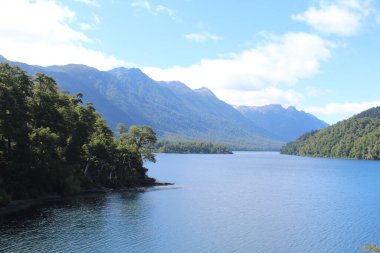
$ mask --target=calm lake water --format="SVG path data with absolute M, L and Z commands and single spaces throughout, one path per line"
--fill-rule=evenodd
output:
M 154 189 L 144 193 L 113 193 L 108 195 L 77 198 L 52 205 L 41 207 L 17 217 L 8 222 L 0 224 L 0 252 L 257 252 L 261 253 L 280 252 L 302 253 L 306 252 L 339 253 L 361 252 L 362 245 L 371 242 L 380 243 L 380 162 L 293 157 L 270 152 L 241 152 L 233 155 L 193 155 L 159 154 L 156 164 L 148 164 L 150 175 L 162 181 L 175 182 L 177 186 Z

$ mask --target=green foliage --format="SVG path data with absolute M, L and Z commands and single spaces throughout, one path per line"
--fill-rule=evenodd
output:
M 380 106 L 361 113 L 347 120 L 339 122 L 333 126 L 301 136 L 300 138 L 295 141 L 288 144 L 282 148 L 281 153 L 290 154 L 305 156 L 330 157 L 375 160 L 380 160 L 380 118 L 376 115 L 380 115 Z
M 46 75 L 38 74 L 33 80 L 17 67 L 12 67 L 7 64 L 0 64 L 0 184 L 3 189 L 0 193 L 1 203 L 7 203 L 10 193 L 15 199 L 32 197 L 47 193 L 54 192 L 65 195 L 79 193 L 82 189 L 95 185 L 105 185 L 110 187 L 136 185 L 145 185 L 153 180 L 146 176 L 147 169 L 143 167 L 143 160 L 155 161 L 151 148 L 156 141 L 156 136 L 152 129 L 147 126 L 139 127 L 133 126 L 127 131 L 125 127 L 119 134 L 119 138 L 115 139 L 104 119 L 96 112 L 91 103 L 82 104 L 82 94 L 71 95 L 59 91 L 54 80 Z
M 380 119 L 380 107 L 375 107 L 370 109 L 369 109 L 358 114 L 353 117 L 356 118 L 364 118 L 366 117 L 371 118 L 375 118 Z
M 184 154 L 188 153 L 199 154 L 229 154 L 233 153 L 224 145 L 220 144 L 209 143 L 203 142 L 175 142 L 161 141 L 163 142 L 158 142 L 156 145 L 156 152 L 161 153 L 180 153 Z

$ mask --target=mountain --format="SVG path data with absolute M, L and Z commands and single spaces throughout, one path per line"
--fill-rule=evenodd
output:
M 327 128 L 304 135 L 295 141 L 288 144 L 281 149 L 281 152 L 285 154 L 291 154 L 305 156 L 326 157 L 359 159 L 376 160 L 380 160 L 380 107 L 375 107 L 360 113 L 346 120 L 337 123 Z
M 54 78 L 62 90 L 66 90 L 73 94 L 80 92 L 84 95 L 83 100 L 92 102 L 94 106 L 106 120 L 113 130 L 118 123 L 122 122 L 128 125 L 134 124 L 141 125 L 145 124 L 153 127 L 162 140 L 172 140 L 193 141 L 200 140 L 221 143 L 237 149 L 277 150 L 285 143 L 272 137 L 271 133 L 255 125 L 230 105 L 220 100 L 207 88 L 193 90 L 180 82 L 158 82 L 151 79 L 139 69 L 133 68 L 129 69 L 123 68 L 118 68 L 108 71 L 100 71 L 94 68 L 83 65 L 70 64 L 63 66 L 56 66 L 42 67 L 7 61 L 11 64 L 18 65 L 31 75 L 38 73 L 44 73 Z
M 286 109 L 279 105 L 273 104 L 271 105 L 257 107 L 255 106 L 239 106 L 235 108 L 241 112 L 244 116 L 253 122 L 258 127 L 265 129 L 273 134 L 275 138 L 284 141 L 291 141 L 308 132 L 321 129 L 326 127 L 329 125 L 310 114 L 303 111 L 298 111 L 296 108 L 291 106 Z
M 128 125 L 149 125 L 156 131 L 160 139 L 164 141 L 202 141 L 220 143 L 226 145 L 232 149 L 265 150 L 279 150 L 281 146 L 285 144 L 285 140 L 294 139 L 295 135 L 287 136 L 288 132 L 275 129 L 270 123 L 266 124 L 262 123 L 274 121 L 276 117 L 280 117 L 281 112 L 273 116 L 269 111 L 264 115 L 273 119 L 265 121 L 263 115 L 259 120 L 242 113 L 232 106 L 220 100 L 208 88 L 191 89 L 181 82 L 176 81 L 166 82 L 153 80 L 139 69 L 135 68 L 117 68 L 107 71 L 100 71 L 94 68 L 83 65 L 73 64 L 58 66 L 41 67 L 18 62 L 11 62 L 0 56 L 0 62 L 5 61 L 11 64 L 19 66 L 29 74 L 43 73 L 55 78 L 60 88 L 74 94 L 79 92 L 84 95 L 83 100 L 92 102 L 97 111 L 104 117 L 111 128 L 115 129 L 118 123 L 122 122 Z M 306 121 L 305 125 L 310 124 L 310 119 L 306 120 L 301 117 L 287 124 L 291 128 L 298 129 L 298 125 L 305 124 L 299 121 Z M 299 132 L 305 133 L 309 128 L 302 128 Z

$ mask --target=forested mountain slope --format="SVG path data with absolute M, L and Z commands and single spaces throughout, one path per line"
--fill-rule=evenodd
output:
M 295 141 L 288 144 L 281 149 L 281 152 L 285 154 L 291 154 L 305 156 L 327 157 L 346 158 L 376 160 L 380 159 L 380 107 L 375 107 L 356 115 L 349 119 L 339 122 L 334 125 L 324 129 L 306 134 Z

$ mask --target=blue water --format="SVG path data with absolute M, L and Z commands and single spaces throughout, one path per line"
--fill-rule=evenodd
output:
M 270 152 L 242 152 L 231 155 L 193 155 L 159 154 L 157 164 L 148 164 L 150 175 L 164 181 L 175 182 L 177 187 L 162 187 L 143 193 L 114 193 L 102 196 L 82 197 L 42 207 L 15 217 L 11 221 L 0 224 L 0 252 L 265 252 L 294 252 L 343 253 L 360 252 L 364 244 L 372 242 L 380 244 L 380 162 L 308 158 L 281 155 Z

